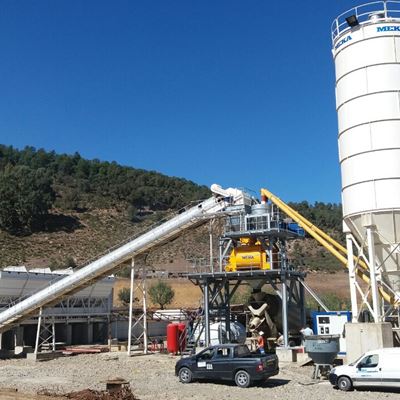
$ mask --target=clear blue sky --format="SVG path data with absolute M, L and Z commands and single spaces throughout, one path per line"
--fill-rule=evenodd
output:
M 68 153 L 79 152 L 84 158 L 97 158 L 186 178 L 201 184 L 219 183 L 224 186 L 245 187 L 256 191 L 265 186 L 286 200 L 340 202 L 340 175 L 337 151 L 337 124 L 334 93 L 334 70 L 331 55 L 330 24 L 338 14 L 360 3 L 349 1 L 185 0 L 112 0 L 3 0 L 0 4 L 0 143 L 22 148 L 27 145 Z

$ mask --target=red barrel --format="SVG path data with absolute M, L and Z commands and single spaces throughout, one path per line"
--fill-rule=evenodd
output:
M 167 349 L 168 353 L 178 353 L 179 348 L 179 344 L 178 340 L 179 336 L 178 324 L 174 324 L 172 323 L 167 325 Z
M 179 343 L 178 341 L 179 349 L 181 352 L 185 350 L 186 346 L 186 337 L 187 333 L 186 324 L 184 323 L 179 323 L 177 324 L 178 328 L 178 337 Z

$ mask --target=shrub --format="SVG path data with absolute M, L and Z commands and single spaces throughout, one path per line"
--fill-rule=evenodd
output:
M 171 286 L 167 283 L 163 281 L 159 280 L 159 281 L 150 287 L 148 292 L 151 300 L 153 304 L 159 304 L 160 308 L 163 309 L 165 305 L 171 304 L 172 301 L 175 295 L 175 293 Z

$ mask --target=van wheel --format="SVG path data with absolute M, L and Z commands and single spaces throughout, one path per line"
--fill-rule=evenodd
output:
M 249 373 L 243 370 L 239 370 L 235 375 L 235 382 L 238 387 L 245 388 L 249 387 L 251 382 Z
M 186 367 L 182 367 L 179 371 L 179 374 L 178 374 L 180 382 L 184 383 L 188 383 L 192 382 L 193 377 L 192 373 L 190 369 Z
M 341 377 L 339 377 L 337 383 L 338 388 L 343 391 L 350 391 L 352 388 L 352 382 L 350 378 L 343 376 Z

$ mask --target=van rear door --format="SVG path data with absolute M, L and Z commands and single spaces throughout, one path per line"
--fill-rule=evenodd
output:
M 354 386 L 381 386 L 382 381 L 381 363 L 380 356 L 377 352 L 376 354 L 370 354 L 364 357 L 357 363 L 356 368 L 355 375 L 353 381 Z
M 395 387 L 400 388 L 400 353 L 395 354 L 385 353 L 383 362 L 381 366 L 382 380 L 382 386 L 391 387 Z

